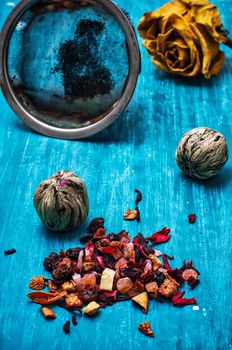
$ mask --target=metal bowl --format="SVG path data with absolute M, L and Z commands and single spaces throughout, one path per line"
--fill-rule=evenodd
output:
M 0 80 L 3 92 L 7 101 L 16 114 L 29 126 L 40 133 L 53 137 L 68 139 L 79 139 L 95 134 L 110 125 L 123 111 L 129 102 L 133 94 L 141 67 L 140 51 L 134 29 L 127 15 L 113 2 L 109 0 L 88 0 L 84 1 L 76 0 L 23 0 L 16 6 L 7 19 L 0 36 Z M 61 63 L 56 62 L 61 55 L 67 60 Z M 73 51 L 67 51 L 67 46 L 74 47 Z M 85 60 L 82 53 L 88 53 Z M 91 30 L 90 22 L 95 33 Z

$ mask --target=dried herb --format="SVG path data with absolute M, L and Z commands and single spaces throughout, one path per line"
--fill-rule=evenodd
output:
M 196 222 L 196 215 L 194 214 L 189 214 L 188 217 L 189 224 L 190 223 L 192 224 Z
M 6 255 L 10 255 L 16 253 L 16 249 L 13 248 L 13 249 L 8 250 L 4 251 L 5 256 Z
M 63 326 L 63 330 L 65 334 L 71 333 L 70 332 L 70 321 L 66 321 L 64 325 Z

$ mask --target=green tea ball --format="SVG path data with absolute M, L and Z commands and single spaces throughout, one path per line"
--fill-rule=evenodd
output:
M 43 223 L 49 230 L 58 231 L 66 231 L 74 229 L 83 223 L 87 219 L 89 208 L 89 203 L 87 190 L 83 181 L 75 174 L 69 171 L 60 171 L 42 182 L 36 189 L 34 196 L 34 205 L 39 216 Z
M 176 153 L 176 163 L 185 174 L 193 178 L 198 179 L 207 179 L 219 173 L 222 168 L 225 164 L 228 158 L 228 146 L 225 137 L 220 133 L 212 129 L 205 127 L 200 127 L 191 130 L 184 135 L 180 141 L 177 148 Z

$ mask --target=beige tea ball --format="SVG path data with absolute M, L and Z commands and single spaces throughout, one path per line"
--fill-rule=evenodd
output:
M 219 173 L 222 168 L 225 164 L 228 158 L 228 146 L 225 137 L 220 133 L 214 130 L 207 127 L 200 127 L 191 130 L 184 135 L 180 141 L 177 148 L 176 153 L 176 163 L 185 174 L 193 178 L 200 179 L 206 179 L 211 177 Z
M 66 231 L 74 229 L 83 223 L 88 216 L 89 206 L 88 194 L 84 182 L 73 172 L 63 170 L 54 174 L 54 175 L 43 181 L 36 189 L 34 196 L 34 205 L 39 216 L 43 223 L 49 230 L 58 231 Z

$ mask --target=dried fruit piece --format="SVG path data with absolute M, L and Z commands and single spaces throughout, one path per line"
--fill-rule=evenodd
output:
M 196 222 L 196 215 L 194 214 L 189 214 L 188 217 L 189 223 L 193 224 L 194 223 Z
M 48 287 L 51 293 L 53 293 L 57 291 L 57 285 L 56 285 L 50 280 L 48 280 Z
M 181 292 L 177 294 L 172 297 L 172 302 L 174 306 L 182 307 L 183 306 L 197 304 L 196 299 L 194 298 L 182 298 L 185 293 L 185 291 Z
M 71 333 L 70 332 L 70 321 L 66 321 L 64 325 L 63 326 L 63 330 L 65 334 Z
M 168 276 L 161 285 L 158 290 L 159 293 L 163 296 L 167 298 L 169 298 L 174 295 L 178 292 L 178 288 L 180 285 L 173 279 L 169 276 Z
M 154 337 L 154 334 L 152 330 L 151 329 L 150 325 L 148 321 L 146 321 L 144 322 L 138 326 L 138 329 L 144 334 L 151 337 Z
M 144 292 L 142 293 L 138 295 L 137 295 L 131 299 L 132 301 L 136 303 L 141 307 L 143 312 L 146 313 L 147 313 L 148 309 L 148 296 L 147 292 Z
M 135 220 L 137 218 L 138 212 L 135 208 L 135 210 L 127 209 L 123 217 L 125 219 L 123 220 L 130 221 Z
M 41 310 L 42 313 L 45 318 L 51 319 L 56 318 L 56 313 L 54 311 L 47 307 L 42 307 Z
M 65 291 L 61 291 L 63 292 L 48 293 L 50 292 L 32 292 L 27 294 L 27 295 L 33 302 L 45 305 L 51 304 L 65 296 L 68 293 Z
M 156 232 L 157 233 L 152 234 L 151 236 L 146 238 L 147 240 L 157 244 L 159 243 L 163 243 L 169 240 L 170 239 L 169 232 L 170 234 L 170 229 L 165 227 L 161 230 Z
M 198 278 L 198 274 L 196 270 L 192 269 L 187 269 L 183 272 L 182 277 L 185 281 L 187 281 L 192 279 L 196 279 Z
M 100 286 L 100 290 L 112 291 L 113 289 L 113 285 L 115 274 L 116 272 L 114 270 L 107 268 L 104 270 L 103 271 L 101 277 Z
M 70 293 L 65 296 L 65 302 L 67 306 L 67 307 L 72 308 L 79 308 L 83 306 L 83 302 L 82 301 L 76 293 Z
M 120 278 L 117 282 L 116 286 L 119 292 L 123 294 L 126 294 L 129 290 L 130 289 L 132 288 L 133 284 L 133 283 L 130 278 L 126 277 L 124 278 Z
M 92 316 L 93 315 L 97 312 L 98 312 L 101 307 L 97 302 L 93 301 L 91 302 L 87 305 L 87 306 L 83 308 L 83 312 L 88 315 Z
M 70 280 L 70 281 L 65 282 L 61 285 L 61 289 L 68 292 L 75 292 L 77 291 L 77 287 L 74 281 Z
M 45 280 L 43 276 L 36 276 L 34 277 L 30 280 L 29 287 L 30 288 L 34 290 L 41 290 L 45 288 Z
M 44 259 L 44 268 L 48 271 L 50 272 L 57 268 L 58 265 L 61 260 L 61 258 L 57 253 L 53 252 L 49 254 L 49 256 Z
M 140 293 L 144 292 L 144 286 L 138 279 L 133 285 L 131 289 L 127 292 L 127 295 L 131 298 L 132 298 L 137 295 L 142 294 Z
M 157 298 L 158 294 L 158 288 L 159 288 L 157 283 L 155 282 L 149 282 L 151 283 L 147 283 L 145 286 L 146 290 L 149 294 L 155 298 Z
M 152 261 L 152 266 L 153 270 L 158 270 L 158 269 L 162 264 L 158 258 L 157 258 L 155 254 L 150 254 L 148 255 L 149 257 Z

